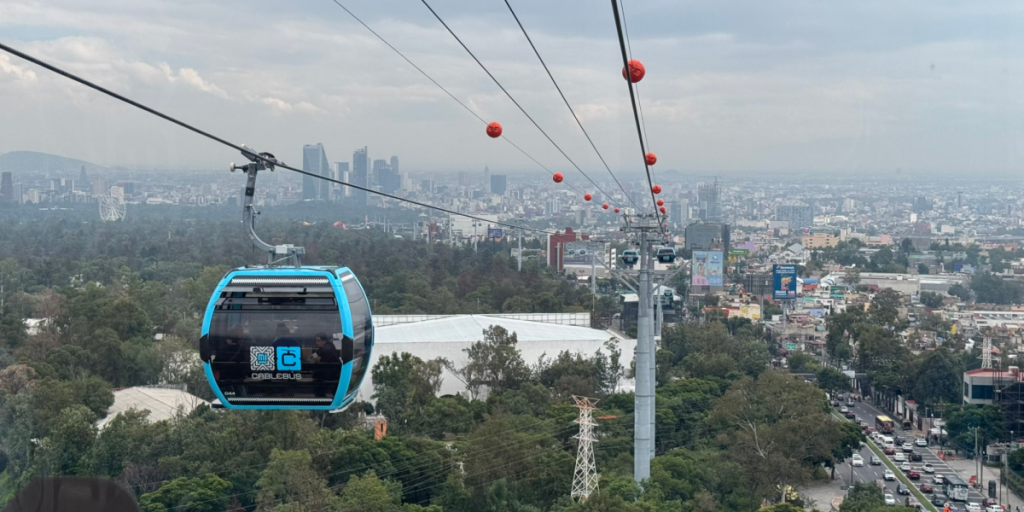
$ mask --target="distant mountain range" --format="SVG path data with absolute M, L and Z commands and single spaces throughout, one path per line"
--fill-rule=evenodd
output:
M 47 153 L 28 151 L 14 151 L 0 155 L 0 170 L 18 172 L 43 171 L 78 171 L 84 165 L 88 171 L 101 170 L 108 168 L 89 162 Z

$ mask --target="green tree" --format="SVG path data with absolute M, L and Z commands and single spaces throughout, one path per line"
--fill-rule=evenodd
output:
M 929 274 L 929 266 L 923 263 L 919 263 L 917 268 L 918 270 L 918 274 L 922 275 L 926 275 Z
M 961 360 L 957 357 L 943 345 L 934 351 L 928 352 L 921 361 L 920 369 L 916 374 L 916 383 L 913 393 L 914 398 L 922 405 L 935 405 L 939 403 L 956 403 L 961 401 L 962 388 L 960 383 L 964 370 Z
M 844 282 L 849 290 L 855 290 L 861 279 L 860 274 L 860 269 L 855 266 L 851 266 L 845 271 L 844 276 Z
M 470 348 L 464 350 L 467 354 L 469 362 L 461 371 L 471 389 L 477 392 L 481 386 L 487 386 L 489 390 L 499 392 L 516 388 L 531 377 L 531 371 L 523 359 L 517 346 L 518 340 L 515 332 L 509 333 L 504 327 L 493 325 L 483 331 L 484 340 L 473 344 Z
M 202 478 L 192 477 L 180 477 L 163 484 L 157 491 L 141 495 L 139 502 L 141 512 L 168 512 L 172 511 L 195 512 L 220 512 L 225 510 L 230 500 L 231 483 L 215 475 L 210 475 Z
M 923 291 L 920 295 L 919 299 L 922 304 L 929 308 L 936 309 L 942 307 L 943 301 L 942 296 L 938 294 L 933 292 Z
M 887 288 L 882 290 L 875 294 L 871 301 L 868 312 L 870 316 L 876 324 L 880 325 L 889 326 L 895 325 L 899 313 L 898 310 L 901 300 L 900 293 L 892 289 Z
M 979 446 L 987 446 L 988 441 L 1006 438 L 1005 414 L 997 405 L 988 404 L 980 407 L 972 406 L 967 406 L 957 410 L 947 411 L 944 415 L 946 421 L 945 426 L 951 440 L 963 449 L 973 452 L 976 439 Z M 977 439 L 975 435 L 975 429 L 977 429 Z
M 446 362 L 440 359 L 425 362 L 421 359 L 408 353 L 404 352 L 400 354 L 383 355 L 379 358 L 373 369 L 374 392 L 373 396 L 377 403 L 377 409 L 400 428 L 409 420 L 417 417 L 423 409 L 434 397 L 440 388 L 442 370 Z
M 818 369 L 815 373 L 816 381 L 817 385 L 831 396 L 835 396 L 838 392 L 846 392 L 852 390 L 851 378 L 838 369 L 832 367 L 824 366 Z
M 325 480 L 313 470 L 310 453 L 305 450 L 286 451 L 275 448 L 271 454 L 269 462 L 256 483 L 257 493 L 257 512 L 327 512 L 337 509 L 338 499 L 328 487 Z
M 817 365 L 816 365 L 812 356 L 804 352 L 793 351 L 787 355 L 787 361 L 789 368 L 792 372 L 799 373 L 810 372 L 815 371 Z
M 961 301 L 968 301 L 970 298 L 970 291 L 965 287 L 960 284 L 954 284 L 949 288 L 947 292 L 949 295 L 958 297 Z
M 339 512 L 402 512 L 401 501 L 401 485 L 386 481 L 380 480 L 374 472 L 370 471 L 361 478 L 356 475 L 350 477 L 342 493 L 341 498 L 336 509 Z

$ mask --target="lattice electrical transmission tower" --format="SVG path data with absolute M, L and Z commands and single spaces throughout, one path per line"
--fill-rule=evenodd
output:
M 574 438 L 578 439 L 579 444 L 571 494 L 571 498 L 584 501 L 592 494 L 598 494 L 598 477 L 593 447 L 593 443 L 597 441 L 594 436 L 594 429 L 596 425 L 591 412 L 596 409 L 597 399 L 592 400 L 586 397 L 572 396 L 580 412 L 576 422 L 580 427 L 579 433 Z
M 993 368 L 992 353 L 992 340 L 988 336 L 983 339 L 982 356 L 981 354 L 982 362 L 981 368 Z

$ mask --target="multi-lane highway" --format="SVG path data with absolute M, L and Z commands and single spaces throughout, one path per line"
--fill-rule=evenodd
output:
M 922 455 L 923 460 L 911 462 L 911 466 L 921 472 L 921 479 L 910 481 L 920 490 L 922 484 L 931 483 L 935 475 L 957 474 L 943 460 L 938 457 L 935 445 L 927 448 L 914 446 L 915 452 Z M 846 484 L 850 485 L 851 475 L 851 468 L 853 482 L 865 482 L 870 483 L 883 479 L 884 470 L 889 467 L 885 465 L 870 465 L 871 457 L 876 454 L 869 448 L 865 447 L 858 452 L 864 459 L 864 467 L 851 467 L 852 462 L 848 459 L 845 464 L 837 468 L 837 476 L 841 476 Z M 859 419 L 874 427 L 876 416 L 884 414 L 866 402 L 854 402 L 852 409 Z M 894 481 L 885 481 L 886 491 L 892 493 L 899 503 L 903 504 L 905 496 L 898 495 L 896 491 L 897 485 L 903 483 L 898 479 Z M 915 439 L 911 431 L 904 431 L 897 425 L 894 435 L 911 442 Z M 968 502 L 981 503 L 983 496 L 973 488 L 970 492 Z M 927 474 L 920 470 L 925 463 L 930 463 L 935 469 L 935 473 Z M 933 485 L 935 492 L 943 494 L 942 485 Z M 958 475 L 966 482 L 971 475 Z M 925 493 L 925 496 L 931 499 L 931 494 Z M 961 511 L 965 508 L 961 505 L 957 505 Z M 902 463 L 894 463 L 898 468 Z M 897 453 L 902 453 L 898 446 Z M 893 456 L 887 456 L 891 461 Z

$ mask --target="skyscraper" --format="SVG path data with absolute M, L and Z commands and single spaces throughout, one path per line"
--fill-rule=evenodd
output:
M 369 184 L 369 167 L 368 148 L 364 147 L 355 151 L 353 155 L 352 172 L 350 182 L 354 185 L 368 188 Z M 367 194 L 364 190 L 351 189 L 352 203 L 355 206 L 360 206 L 365 207 L 367 204 Z
M 307 172 L 315 174 L 326 178 L 330 178 L 331 172 L 324 148 L 320 142 L 314 145 L 305 145 L 303 148 L 303 162 L 302 169 Z M 330 188 L 329 183 L 311 176 L 303 175 L 302 200 L 330 200 Z
M 805 228 L 813 227 L 813 214 L 811 205 L 797 201 L 793 201 L 776 206 L 776 220 L 788 222 L 790 230 L 795 230 Z
M 335 176 L 338 180 L 346 182 L 350 179 L 349 166 L 349 162 L 335 162 Z M 350 197 L 351 193 L 351 189 L 342 185 L 337 185 L 335 191 L 335 196 L 336 200 L 345 197 Z
M 3 172 L 0 176 L 0 202 L 9 203 L 17 202 L 15 197 L 15 192 L 13 184 L 13 177 L 11 172 Z
M 399 164 L 399 158 L 396 156 L 392 156 L 390 159 L 390 165 L 391 169 L 397 176 L 401 177 L 401 174 Z
M 722 215 L 720 199 L 720 187 L 716 178 L 713 183 L 704 183 L 699 185 L 698 190 L 698 218 L 703 222 L 716 223 L 722 221 Z
M 88 177 L 87 172 L 85 165 L 82 165 L 80 169 L 80 174 L 79 179 L 77 185 L 80 190 L 87 191 L 91 191 L 91 186 L 90 181 Z
M 491 181 L 491 173 L 488 166 L 485 166 L 484 173 L 484 182 L 485 186 L 489 186 L 489 185 Z
M 498 195 L 504 195 L 507 188 L 507 184 L 506 175 L 490 175 L 490 193 Z

